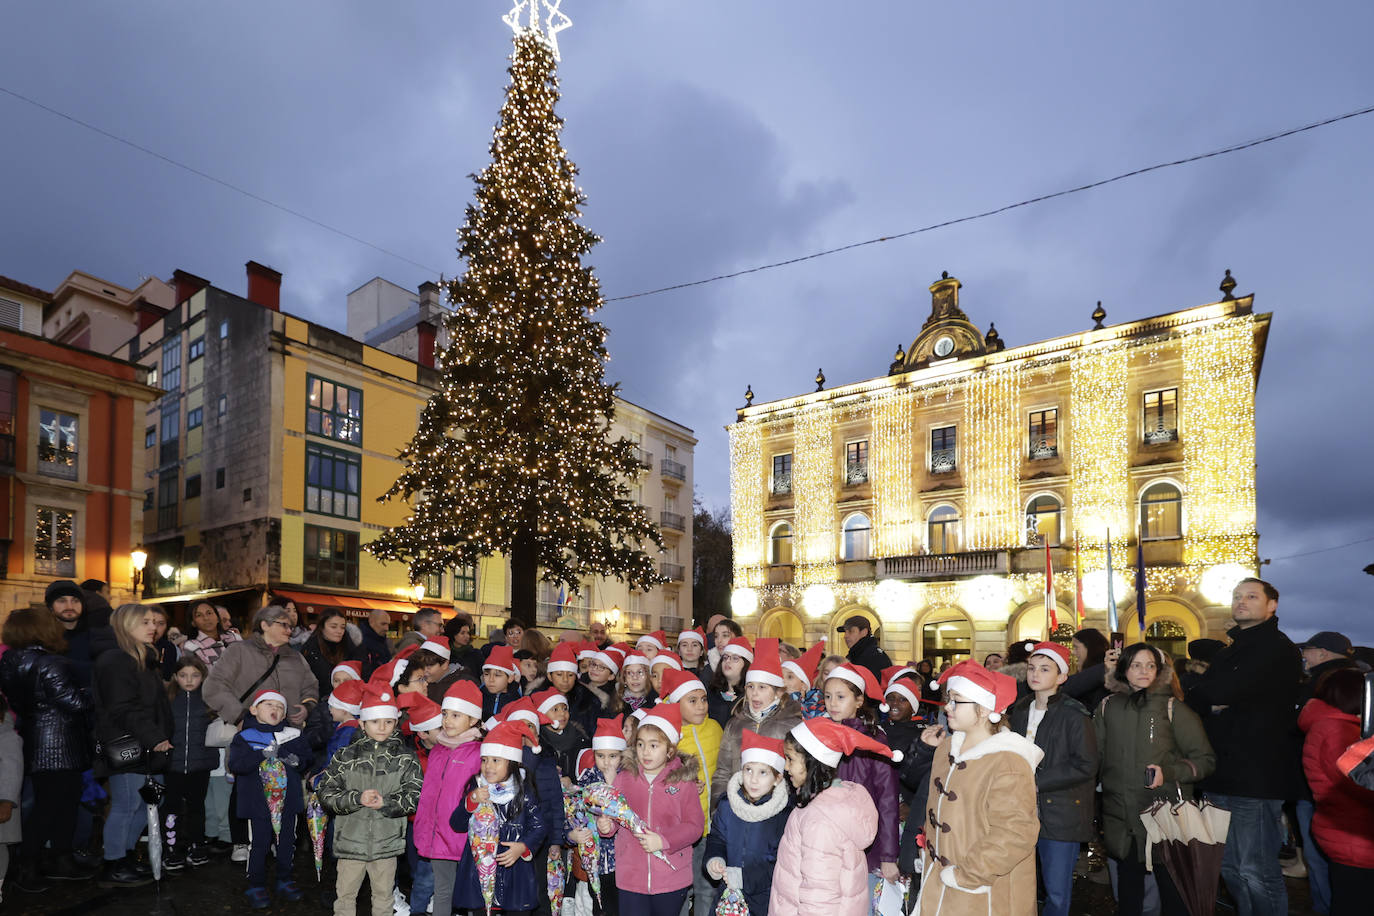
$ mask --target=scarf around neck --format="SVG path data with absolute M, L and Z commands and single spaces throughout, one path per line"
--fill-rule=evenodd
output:
M 489 782 L 479 774 L 478 779 L 478 786 L 488 788 L 491 801 L 495 804 L 504 806 L 514 799 L 516 792 L 514 778 L 508 778 L 502 782 L 494 784 Z

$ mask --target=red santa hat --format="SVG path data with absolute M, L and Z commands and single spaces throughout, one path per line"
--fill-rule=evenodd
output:
M 679 647 L 684 640 L 693 640 L 705 647 L 706 643 L 706 636 L 704 630 L 700 627 L 683 631 L 678 635 L 677 643 Z
M 1015 679 L 996 671 L 990 671 L 972 659 L 967 659 L 953 666 L 940 675 L 938 682 L 948 692 L 957 692 L 991 712 L 989 719 L 994 723 L 1000 721 L 1002 712 L 1015 701 L 1017 694 L 1017 683 Z
M 554 648 L 546 667 L 548 673 L 560 672 L 569 673 L 574 675 L 578 674 L 578 659 L 574 644 L 569 643 L 561 643 Z
M 480 744 L 480 756 L 485 757 L 489 756 L 502 758 L 520 764 L 523 759 L 524 740 L 534 740 L 533 727 L 525 720 L 507 720 L 495 726 Z
M 627 742 L 624 736 L 624 715 L 618 715 L 612 718 L 602 718 L 598 719 L 596 731 L 591 743 L 591 750 L 608 750 L 625 751 L 627 747 Z
M 567 696 L 555 688 L 551 687 L 544 690 L 537 692 L 530 698 L 538 713 L 548 716 L 553 708 L 559 704 L 568 705 Z
M 662 630 L 657 630 L 643 635 L 636 641 L 635 648 L 647 643 L 655 647 L 658 651 L 662 651 L 668 648 L 666 633 Z
M 653 706 L 641 720 L 640 727 L 652 725 L 663 732 L 671 744 L 675 746 L 680 741 L 682 724 L 680 708 L 676 703 L 660 702 Z
M 577 661 L 594 658 L 600 651 L 596 643 L 592 641 L 587 641 L 574 644 Z
M 695 690 L 706 690 L 705 685 L 695 674 L 675 669 L 670 669 L 663 672 L 660 688 L 660 694 L 665 701 L 675 703 L 680 701 Z
M 788 660 L 781 663 L 782 668 L 790 671 L 808 686 L 812 685 L 822 657 L 824 653 L 825 646 L 824 642 L 818 642 L 810 648 L 797 660 Z
M 909 666 L 892 666 L 882 670 L 878 678 L 879 683 L 886 689 L 899 677 L 905 674 L 909 674 L 919 677 L 919 673 L 913 668 Z
M 361 712 L 361 705 L 365 689 L 364 683 L 360 680 L 349 680 L 343 682 L 330 693 L 327 702 L 330 707 L 342 710 L 356 718 Z
M 651 662 L 651 668 L 661 665 L 666 665 L 673 669 L 680 671 L 682 670 L 682 664 L 680 656 L 676 653 L 670 650 L 664 649 L 654 656 Z
M 754 651 L 749 641 L 745 637 L 733 637 L 722 650 L 722 654 L 732 654 L 740 656 L 752 663 L 754 660 Z
M 1070 654 L 1068 648 L 1057 643 L 1048 641 L 1036 644 L 1030 652 L 1030 656 L 1041 655 L 1051 658 L 1056 664 L 1062 674 L 1068 674 L 1070 666 L 1069 658 Z
M 920 708 L 920 685 L 913 677 L 896 677 L 889 682 L 885 692 L 885 700 L 887 695 L 897 694 L 905 698 L 911 705 L 914 711 Z M 889 705 L 885 701 L 880 707 L 883 712 L 889 711 Z
M 536 730 L 541 725 L 550 724 L 551 720 L 537 708 L 532 697 L 523 697 L 505 706 L 498 719 L 499 721 L 522 720 L 527 722 Z
M 754 646 L 754 655 L 751 666 L 745 677 L 745 683 L 760 683 L 779 688 L 783 687 L 783 681 L 780 657 L 779 638 L 764 638 L 757 639 Z
M 349 679 L 362 681 L 362 662 L 359 660 L 348 660 L 335 665 L 331 670 L 330 675 L 331 681 L 335 675 L 344 674 Z
M 404 693 L 397 702 L 397 707 L 408 711 L 408 720 L 412 732 L 428 731 L 442 726 L 442 710 L 440 706 L 432 701 L 422 692 Z
M 368 685 L 379 690 L 388 689 L 399 679 L 408 663 L 405 658 L 398 655 L 374 670 L 368 681 Z
M 630 653 L 626 654 L 621 664 L 622 669 L 627 668 L 633 665 L 641 665 L 649 668 L 649 660 L 646 656 L 633 649 Z
M 261 703 L 267 701 L 274 701 L 286 708 L 287 704 L 284 695 L 275 689 L 265 688 L 258 691 L 253 696 L 249 704 L 249 709 L 251 710 Z
M 514 650 L 507 644 L 498 644 L 493 646 L 486 661 L 483 665 L 483 670 L 491 669 L 505 672 L 513 678 L 519 678 L 519 669 L 514 657 Z
M 845 662 L 831 669 L 826 680 L 838 678 L 846 681 L 857 687 L 862 694 L 880 704 L 884 698 L 884 693 L 873 674 L 866 666 L 856 666 L 849 662 Z M 881 708 L 886 711 L 885 707 Z
M 482 712 L 482 696 L 479 688 L 476 684 L 466 680 L 458 680 L 445 692 L 441 705 L 441 710 L 450 710 L 467 715 L 476 720 L 480 720 Z
M 617 674 L 625 657 L 625 653 L 617 647 L 611 646 L 604 650 L 593 653 L 591 659 L 608 668 L 613 675 Z
M 362 706 L 358 719 L 363 722 L 381 719 L 397 719 L 400 715 L 400 710 L 396 703 L 396 697 L 389 687 L 379 688 L 369 682 L 362 699 Z
M 751 762 L 758 762 L 771 767 L 781 773 L 785 771 L 784 741 L 780 739 L 768 738 L 757 733 L 746 727 L 742 732 L 741 754 L 740 759 L 741 766 Z
M 447 661 L 451 659 L 451 651 L 448 645 L 432 640 L 426 640 L 417 647 L 421 650 L 427 651 Z
M 904 758 L 902 753 L 853 729 L 836 722 L 827 717 L 822 716 L 801 722 L 790 730 L 790 734 L 805 751 L 827 766 L 837 768 L 843 757 L 858 751 L 867 751 L 890 758 L 896 764 Z

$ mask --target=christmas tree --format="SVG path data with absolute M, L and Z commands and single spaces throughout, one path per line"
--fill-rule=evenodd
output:
M 599 283 L 582 259 L 600 239 L 577 221 L 585 198 L 575 182 L 577 171 L 560 142 L 562 120 L 553 113 L 559 97 L 556 63 L 557 3 L 545 3 L 551 17 L 541 30 L 533 0 L 529 24 L 520 22 L 521 2 L 506 20 L 516 31 L 509 86 L 491 147 L 491 163 L 475 178 L 476 193 L 458 237 L 465 273 L 447 286 L 453 310 L 445 323 L 451 343 L 437 355 L 442 385 L 424 408 L 416 434 L 401 455 L 405 469 L 382 499 L 403 498 L 412 510 L 405 523 L 388 530 L 367 547 L 379 560 L 409 563 L 411 582 L 499 553 L 509 557 L 512 579 L 511 615 L 529 626 L 534 620 L 536 589 L 541 577 L 576 590 L 586 576 L 615 577 L 642 591 L 662 582 L 655 557 L 663 548 L 661 536 L 628 485 L 641 470 L 632 441 L 610 437 L 618 386 L 603 381 L 606 330 L 590 317 L 602 304 Z

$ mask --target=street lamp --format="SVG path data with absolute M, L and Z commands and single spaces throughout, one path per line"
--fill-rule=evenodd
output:
M 421 604 L 426 595 L 426 586 L 422 583 L 416 583 L 411 590 L 414 602 L 417 606 Z
M 621 609 L 616 605 L 612 605 L 612 607 L 604 612 L 604 622 L 609 630 L 619 630 L 621 619 Z
M 175 570 L 175 565 L 165 562 L 157 566 L 157 570 L 161 577 L 165 579 L 171 579 Z
M 139 595 L 143 572 L 147 561 L 148 555 L 141 547 L 136 547 L 130 554 L 132 573 L 132 589 L 136 598 Z

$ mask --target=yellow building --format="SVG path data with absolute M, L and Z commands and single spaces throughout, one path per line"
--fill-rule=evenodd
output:
M 735 574 L 734 615 L 749 631 L 807 645 L 824 638 L 843 652 L 835 627 L 852 614 L 867 616 L 893 660 L 933 658 L 937 663 L 1002 650 L 1013 640 L 1044 637 L 1046 546 L 1053 571 L 1054 598 L 1061 631 L 1075 622 L 1075 558 L 1081 568 L 1087 625 L 1107 631 L 1107 533 L 1112 553 L 1111 589 L 1127 639 L 1138 638 L 1134 569 L 1138 545 L 1144 551 L 1147 638 L 1177 653 L 1186 640 L 1225 631 L 1233 583 L 1256 569 L 1254 396 L 1271 316 L 1252 313 L 1252 295 L 1235 299 L 1229 270 L 1218 302 L 1118 325 L 1104 326 L 1100 303 L 1090 330 L 1007 350 L 992 324 L 983 334 L 959 307 L 960 281 L 946 275 L 931 286 L 932 311 L 908 349 L 899 348 L 886 376 L 828 390 L 819 374 L 816 392 L 740 409 L 730 431 Z

